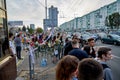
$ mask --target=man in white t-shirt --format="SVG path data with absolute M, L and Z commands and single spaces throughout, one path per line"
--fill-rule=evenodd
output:
M 15 47 L 13 39 L 13 33 L 9 33 L 9 46 L 11 50 L 13 55 L 16 55 Z

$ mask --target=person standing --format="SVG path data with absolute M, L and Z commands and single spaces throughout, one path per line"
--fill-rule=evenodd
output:
M 13 33 L 9 33 L 9 45 L 11 52 L 12 50 L 12 55 L 16 55 L 14 42 L 13 41 Z
M 16 51 L 17 57 L 19 60 L 22 59 L 21 56 L 21 43 L 20 34 L 18 34 L 15 38 L 14 43 L 15 41 Z
M 101 64 L 97 61 L 92 58 L 85 58 L 87 59 L 83 59 L 82 62 L 81 60 L 78 66 L 78 79 L 81 80 L 103 80 L 103 69 Z
M 15 57 L 16 59 L 16 64 L 18 61 L 16 54 L 16 51 L 14 42 L 14 38 L 13 33 L 9 33 L 9 44 L 11 55 Z
M 110 60 L 112 57 L 112 53 L 111 48 L 104 47 L 100 47 L 98 51 L 98 59 L 99 57 L 98 62 L 100 62 L 102 64 L 103 68 L 104 76 L 103 75 L 104 80 L 113 80 L 112 70 L 110 68 L 107 64 L 106 62 Z
M 71 42 L 73 49 L 67 54 L 70 55 L 77 57 L 79 60 L 85 59 L 83 58 L 88 58 L 88 54 L 84 51 L 83 51 L 79 48 L 79 44 L 78 40 L 74 40 Z
M 96 57 L 96 53 L 94 48 L 95 44 L 95 42 L 94 38 L 89 38 L 88 41 L 88 45 L 84 46 L 83 48 L 84 52 L 85 50 L 89 56 L 89 58 L 95 58 Z
M 67 42 L 66 43 L 64 47 L 64 56 L 68 55 L 69 52 L 73 49 L 72 45 L 72 41 L 71 40 Z M 79 40 L 78 36 L 74 36 L 73 35 L 72 40 L 77 40 L 79 43 Z
M 78 73 L 77 72 L 78 70 L 77 69 L 79 61 L 79 59 L 75 57 L 70 55 L 67 55 L 63 57 L 58 63 L 56 69 L 56 80 L 77 80 L 77 78 L 76 78 Z

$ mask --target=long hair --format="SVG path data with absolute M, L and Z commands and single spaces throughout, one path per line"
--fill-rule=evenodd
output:
M 78 64 L 79 60 L 79 59 L 73 56 L 68 55 L 66 56 L 65 56 L 61 59 L 57 65 L 56 70 L 56 80 L 68 80 L 72 77 L 72 73 L 74 73 L 77 69 Z

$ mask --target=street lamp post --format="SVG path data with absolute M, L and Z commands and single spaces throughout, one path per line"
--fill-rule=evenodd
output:
M 47 0 L 45 0 L 45 17 L 47 20 Z

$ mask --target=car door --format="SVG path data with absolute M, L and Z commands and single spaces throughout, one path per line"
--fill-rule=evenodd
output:
M 112 43 L 113 41 L 113 40 L 112 36 L 108 35 L 106 41 L 106 43 Z

